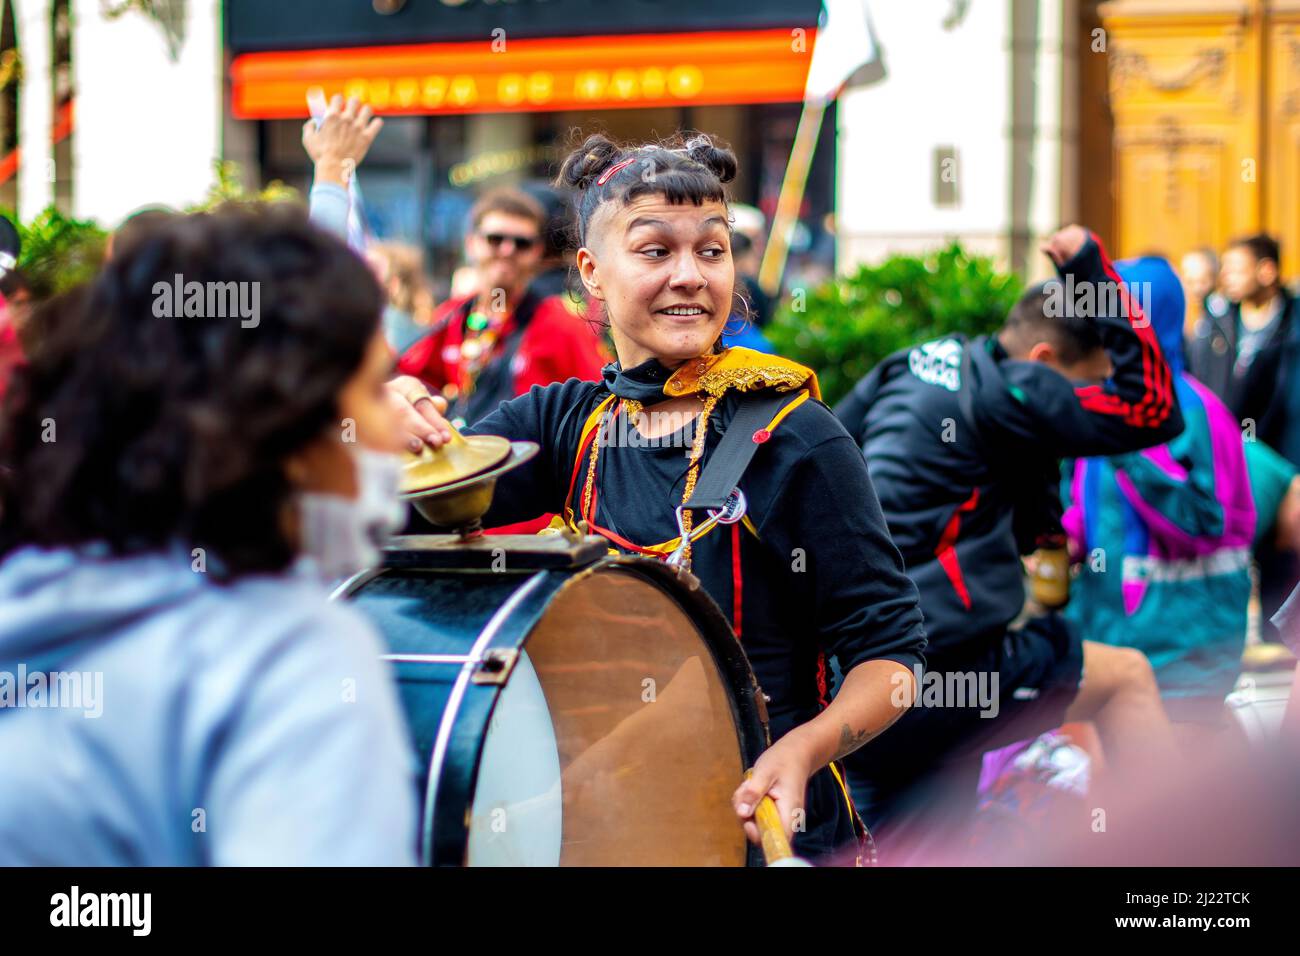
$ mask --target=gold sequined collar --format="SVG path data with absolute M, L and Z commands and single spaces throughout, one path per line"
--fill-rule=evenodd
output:
M 792 360 L 742 347 L 730 347 L 719 353 L 706 355 L 686 362 L 675 371 L 665 384 L 663 393 L 671 398 L 694 394 L 720 396 L 728 390 L 749 391 L 769 387 L 784 392 L 807 386 L 812 397 L 820 399 L 820 391 L 815 372 Z

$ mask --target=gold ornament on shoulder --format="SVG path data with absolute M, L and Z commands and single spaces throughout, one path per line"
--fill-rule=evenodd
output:
M 790 391 L 803 385 L 807 379 L 807 373 L 783 367 L 744 367 L 740 368 L 710 370 L 701 376 L 696 385 L 697 390 L 719 397 L 729 389 L 735 389 L 743 392 L 773 386 L 779 391 Z

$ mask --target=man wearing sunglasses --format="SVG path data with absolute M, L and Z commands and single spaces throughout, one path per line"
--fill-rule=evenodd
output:
M 544 385 L 574 377 L 597 380 L 606 361 L 598 336 L 584 320 L 583 310 L 564 296 L 529 287 L 543 263 L 546 214 L 538 200 L 516 189 L 498 189 L 485 194 L 472 206 L 465 244 L 466 257 L 475 274 L 474 292 L 449 300 L 438 309 L 429 334 L 408 347 L 399 358 L 399 372 L 418 377 L 449 401 L 448 419 L 472 425 L 507 399 L 525 393 L 532 385 Z

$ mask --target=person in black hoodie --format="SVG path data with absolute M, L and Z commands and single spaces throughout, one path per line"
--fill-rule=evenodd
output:
M 1260 233 L 1231 242 L 1222 260 L 1221 282 L 1228 305 L 1225 311 L 1206 311 L 1194 329 L 1186 352 L 1190 372 L 1219 396 L 1237 416 L 1246 435 L 1248 460 L 1259 458 L 1255 442 L 1263 443 L 1300 468 L 1300 326 L 1295 299 L 1288 295 L 1279 271 L 1280 247 L 1274 238 Z M 1263 622 L 1260 629 L 1265 640 L 1278 640 L 1276 628 L 1268 621 L 1300 580 L 1300 565 L 1294 552 L 1266 542 L 1257 547 Z
M 904 832 L 925 819 L 907 816 L 918 795 L 940 780 L 974 800 L 979 754 L 990 748 L 1040 733 L 1067 720 L 1095 719 L 1110 757 L 1144 759 L 1169 747 L 1171 736 L 1149 663 L 1138 651 L 1083 642 L 1055 612 L 1010 629 L 1026 603 L 1021 556 L 1060 543 L 1059 459 L 1113 454 L 1164 443 L 1183 428 L 1167 365 L 1149 323 L 1124 289 L 1097 239 L 1077 224 L 1059 231 L 1043 246 L 1063 277 L 1031 289 L 1016 305 L 999 334 L 968 340 L 956 334 L 887 357 L 834 411 L 863 449 L 890 531 L 921 596 L 931 667 L 917 703 L 886 736 L 867 744 L 846 760 L 853 796 L 869 825 Z M 927 686 L 947 687 L 947 695 L 925 697 Z M 958 686 L 977 699 L 952 699 Z M 958 800 L 960 821 L 968 807 Z
M 1297 319 L 1295 301 L 1288 295 L 1279 273 L 1280 249 L 1277 241 L 1262 233 L 1232 242 L 1224 256 L 1221 274 L 1227 309 L 1219 315 L 1207 310 L 1194 329 L 1187 351 L 1189 371 L 1219 396 L 1244 421 L 1254 421 L 1254 435 L 1300 467 L 1300 408 L 1290 399 L 1300 383 L 1300 323 Z

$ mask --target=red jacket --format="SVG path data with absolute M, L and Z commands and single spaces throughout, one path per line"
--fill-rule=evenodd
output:
M 602 367 L 610 361 L 599 338 L 582 315 L 576 314 L 559 295 L 544 298 L 532 309 L 511 363 L 512 397 L 526 393 L 532 385 L 545 385 L 575 377 L 586 380 L 599 380 Z M 449 384 L 458 384 L 461 368 L 459 349 L 465 337 L 465 323 L 473 296 L 450 300 L 438 308 L 432 324 L 435 331 L 413 344 L 399 357 L 398 368 L 402 374 L 413 375 L 439 391 Z M 495 347 L 497 354 L 488 364 L 501 361 L 502 351 L 517 328 L 513 316 L 505 325 Z
M 552 295 L 531 303 L 525 300 L 516 314 L 507 320 L 494 347 L 494 355 L 479 373 L 478 384 L 495 390 L 495 396 L 479 392 L 474 414 L 465 415 L 472 422 L 505 400 L 525 393 L 534 385 L 543 386 L 572 378 L 600 380 L 602 367 L 610 361 L 602 343 L 583 315 L 571 308 L 563 295 Z M 398 372 L 418 377 L 440 393 L 447 384 L 458 384 L 461 376 L 460 346 L 465 337 L 465 323 L 474 302 L 473 295 L 445 302 L 437 311 L 432 324 L 434 331 L 408 348 L 398 359 Z M 490 529 L 492 534 L 532 534 L 549 525 L 550 515 L 526 522 Z M 516 317 L 521 311 L 527 320 L 511 358 L 506 357 L 517 331 Z M 510 361 L 509 379 L 503 379 L 494 365 L 506 360 Z M 471 409 L 461 408 L 463 415 Z

